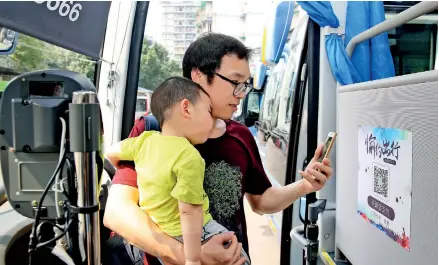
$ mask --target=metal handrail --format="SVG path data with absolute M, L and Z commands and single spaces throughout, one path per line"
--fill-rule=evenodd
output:
M 358 44 L 364 41 L 372 38 L 380 34 L 388 31 L 406 23 L 412 20 L 430 12 L 438 9 L 438 1 L 424 1 L 396 15 L 392 18 L 388 19 L 377 25 L 357 35 L 351 39 L 346 48 L 347 55 L 350 57 L 352 56 L 353 52 Z

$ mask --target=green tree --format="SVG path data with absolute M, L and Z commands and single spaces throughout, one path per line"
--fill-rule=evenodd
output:
M 49 68 L 65 69 L 68 70 L 83 74 L 93 81 L 95 70 L 96 62 L 92 61 L 85 56 L 76 53 L 53 45 L 52 46 L 53 55 L 48 63 Z
M 17 65 L 16 72 L 24 72 L 47 69 L 65 69 L 83 74 L 93 81 L 96 63 L 90 60 L 85 56 L 76 53 L 31 37 L 21 34 L 20 34 L 17 48 L 14 53 L 10 56 Z
M 153 90 L 163 81 L 168 78 L 172 76 L 181 76 L 181 69 L 179 65 L 174 61 L 169 59 L 168 53 L 165 47 L 161 45 L 156 43 L 151 46 L 150 47 L 145 39 L 142 49 L 142 53 L 140 66 L 139 81 L 139 86 L 142 87 Z
M 78 55 L 76 60 L 72 60 L 66 69 L 83 74 L 89 78 L 93 83 L 94 81 L 96 65 L 96 62 L 92 61 L 85 56 L 83 55 Z
M 170 60 L 165 66 L 165 71 L 173 73 L 175 75 L 182 75 L 182 71 L 181 67 L 176 61 Z
M 17 72 L 25 72 L 35 70 L 44 69 L 48 67 L 44 59 L 46 56 L 44 53 L 45 43 L 37 39 L 21 34 L 20 34 L 17 47 L 11 57 L 17 64 Z
M 16 72 L 25 72 L 46 69 L 66 69 L 83 74 L 93 81 L 95 70 L 96 62 L 92 61 L 85 56 L 76 53 L 22 34 L 20 34 L 18 45 L 16 51 L 11 56 L 17 67 Z M 173 76 L 181 76 L 181 69 L 177 62 L 169 59 L 169 55 L 165 47 L 159 44 L 149 45 L 147 40 L 145 40 L 142 48 L 142 52 L 139 79 L 139 86 L 153 90 L 163 81 L 167 78 Z

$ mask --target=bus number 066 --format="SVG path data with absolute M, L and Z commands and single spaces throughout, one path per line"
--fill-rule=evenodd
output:
M 47 7 L 50 11 L 54 11 L 58 9 L 58 12 L 60 16 L 64 17 L 68 15 L 70 21 L 74 22 L 78 19 L 80 14 L 79 11 L 83 9 L 80 3 L 73 4 L 73 1 L 34 1 L 35 3 L 40 4 L 47 2 Z M 70 6 L 73 5 L 72 7 Z

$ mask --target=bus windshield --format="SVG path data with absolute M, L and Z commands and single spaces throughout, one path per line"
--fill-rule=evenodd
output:
M 0 55 L 0 92 L 3 92 L 8 82 L 15 77 L 23 73 L 43 69 L 60 69 L 69 70 L 83 74 L 89 78 L 94 84 L 95 82 L 96 62 L 85 56 L 48 43 L 40 40 L 20 33 L 18 37 L 18 43 L 15 51 L 9 55 Z

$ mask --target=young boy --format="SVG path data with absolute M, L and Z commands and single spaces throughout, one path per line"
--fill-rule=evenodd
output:
M 128 138 L 114 146 L 107 152 L 107 157 L 112 164 L 117 166 L 120 160 L 134 160 L 138 176 L 139 198 L 139 205 L 165 233 L 184 243 L 184 248 L 186 259 L 186 265 L 201 265 L 200 258 L 201 244 L 216 234 L 227 231 L 224 227 L 213 220 L 209 212 L 209 202 L 203 188 L 205 163 L 199 152 L 193 145 L 206 142 L 211 132 L 213 125 L 213 120 L 211 114 L 211 104 L 209 96 L 200 85 L 188 79 L 181 77 L 171 77 L 163 82 L 154 92 L 151 99 L 151 109 L 161 126 L 162 132 L 147 131 L 134 138 Z M 242 255 L 249 261 L 247 254 L 242 250 Z

